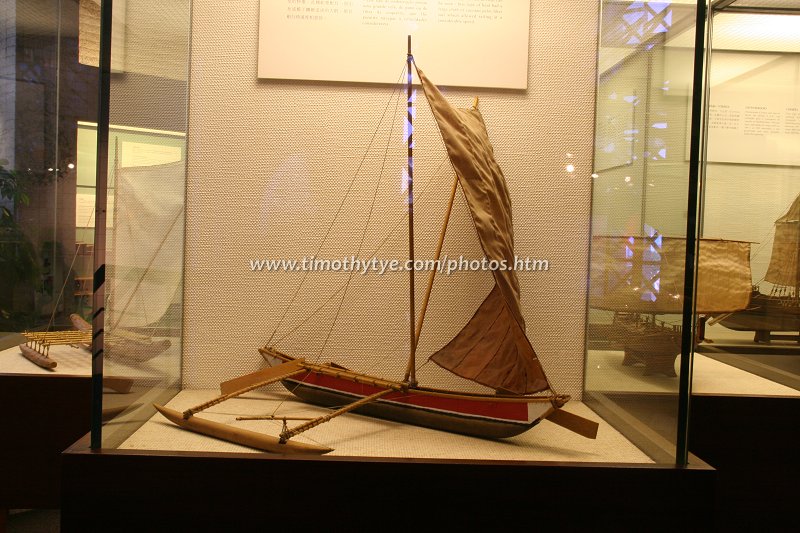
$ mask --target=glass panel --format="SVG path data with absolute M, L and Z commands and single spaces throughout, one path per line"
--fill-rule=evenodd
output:
M 675 462 L 681 332 L 689 170 L 689 134 L 694 56 L 694 28 L 696 12 L 695 2 L 603 2 L 600 38 L 593 201 L 585 401 L 658 462 Z
M 92 253 L 91 236 L 85 232 L 85 221 L 77 217 L 80 186 L 94 187 L 94 167 L 92 162 L 82 163 L 78 145 L 78 122 L 94 120 L 96 112 L 97 69 L 79 63 L 79 6 L 75 1 L 37 0 L 31 1 L 4 2 L 0 16 L 0 41 L 3 51 L 0 61 L 0 119 L 2 126 L 0 133 L 0 237 L 0 349 L 6 349 L 0 362 L 1 372 L 89 375 L 89 353 L 80 347 L 88 338 L 87 334 L 76 331 L 72 322 L 88 314 Z
M 116 0 L 114 4 L 109 152 L 107 225 L 106 340 L 104 412 L 107 420 L 116 415 L 113 422 L 103 426 L 103 447 L 116 447 L 154 413 L 152 403 L 166 403 L 180 388 L 182 332 L 184 214 L 185 200 L 189 22 L 190 0 L 163 3 L 152 0 Z M 81 124 L 79 139 L 85 143 L 87 161 L 96 138 L 96 124 Z M 79 192 L 92 199 L 95 191 L 84 186 Z M 99 16 L 99 11 L 87 10 L 91 17 Z
M 698 392 L 796 395 L 800 387 L 800 302 L 798 298 L 800 243 L 798 224 L 800 217 L 800 78 L 800 10 L 795 2 L 796 15 L 720 13 L 714 17 L 710 78 L 708 144 L 703 232 L 706 236 L 745 241 L 750 249 L 738 266 L 752 290 L 751 298 L 728 312 L 708 315 L 705 331 L 706 341 L 698 346 L 696 374 L 704 379 Z M 708 376 L 712 373 L 729 375 L 726 387 L 713 386 Z

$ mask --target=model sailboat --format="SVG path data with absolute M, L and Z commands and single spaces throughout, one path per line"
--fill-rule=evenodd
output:
M 718 322 L 730 329 L 744 331 L 755 331 L 754 341 L 759 342 L 769 342 L 774 336 L 772 331 L 793 332 L 800 332 L 800 196 L 798 196 L 784 215 L 775 221 L 775 232 L 769 265 L 763 280 L 773 285 L 768 295 L 763 293 L 757 287 L 753 289 L 750 304 L 747 308 L 733 313 L 715 316 L 708 324 Z
M 158 410 L 171 421 L 187 429 L 268 451 L 282 453 L 327 453 L 328 448 L 291 441 L 295 436 L 350 411 L 436 429 L 486 438 L 503 438 L 520 434 L 546 419 L 589 438 L 596 437 L 598 424 L 560 409 L 570 398 L 554 392 L 525 332 L 525 321 L 521 310 L 519 282 L 514 270 L 493 270 L 494 287 L 464 327 L 450 342 L 430 356 L 430 360 L 452 373 L 495 390 L 493 394 L 462 392 L 420 386 L 416 378 L 416 350 L 435 274 L 431 274 L 419 317 L 415 312 L 413 270 L 410 281 L 410 353 L 405 378 L 394 380 L 354 372 L 333 363 L 317 364 L 266 347 L 259 350 L 270 366 L 262 370 L 222 383 L 221 396 L 181 413 L 159 406 Z M 502 172 L 495 159 L 482 116 L 476 105 L 467 110 L 453 108 L 423 72 L 417 69 L 419 79 L 436 121 L 456 175 L 436 254 L 438 261 L 456 191 L 461 186 L 481 245 L 487 259 L 514 263 L 513 234 L 510 198 Z M 285 417 L 283 431 L 276 437 L 245 431 L 199 418 L 196 414 L 209 407 L 252 390 L 279 381 L 303 401 L 337 409 L 289 428 Z M 413 261 L 413 164 L 410 134 L 408 175 L 410 255 Z M 409 48 L 407 61 L 410 123 L 412 55 Z
M 681 237 L 666 237 L 651 228 L 648 236 L 595 236 L 592 241 L 590 292 L 589 304 L 591 308 L 614 312 L 613 323 L 607 328 L 593 328 L 600 336 L 622 346 L 624 350 L 623 366 L 641 363 L 645 366 L 645 375 L 660 374 L 676 377 L 674 366 L 677 355 L 681 352 L 681 328 L 656 318 L 665 315 L 680 315 L 683 311 L 684 280 L 686 249 L 686 239 Z M 750 295 L 750 242 L 703 238 L 699 240 L 697 288 L 695 305 L 697 314 L 728 313 L 747 308 Z
M 104 338 L 106 352 L 130 362 L 144 362 L 161 354 L 172 345 L 169 339 L 154 340 L 153 336 L 175 336 L 175 331 L 159 326 L 159 322 L 171 322 L 165 319 L 174 304 L 162 296 L 164 281 L 174 279 L 175 273 L 169 266 L 178 263 L 170 256 L 182 248 L 175 240 L 182 238 L 182 232 L 177 231 L 179 221 L 183 220 L 183 198 L 170 190 L 170 185 L 184 172 L 184 164 L 180 161 L 170 164 L 123 168 L 120 163 L 120 146 L 116 144 L 114 170 L 116 187 L 114 215 L 114 255 L 108 265 L 114 273 L 110 280 L 112 289 L 107 307 L 110 319 Z M 44 331 L 22 332 L 27 341 L 19 346 L 22 355 L 42 368 L 53 370 L 57 367 L 57 361 L 50 357 L 50 347 L 60 345 L 76 345 L 90 351 L 92 339 L 92 326 L 77 313 L 70 314 L 71 330 L 52 330 L 54 314 Z M 54 307 L 58 308 L 66 294 L 65 289 L 74 272 L 77 253 L 65 277 L 64 285 Z M 146 325 L 147 311 L 151 316 L 162 316 L 161 321 Z M 83 229 L 92 229 L 94 213 Z M 138 310 L 133 312 L 133 299 L 137 298 Z M 153 239 L 165 228 L 161 240 Z M 125 235 L 119 240 L 116 235 Z

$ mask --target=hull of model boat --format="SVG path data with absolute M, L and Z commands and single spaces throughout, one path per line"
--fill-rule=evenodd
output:
M 425 389 L 410 389 L 406 391 L 392 391 L 382 398 L 359 407 L 354 412 L 365 415 L 439 430 L 485 438 L 506 438 L 521 434 L 537 424 L 555 409 L 548 398 L 493 399 L 487 395 L 472 395 Z M 327 407 L 340 407 L 377 393 L 385 389 L 379 386 L 315 372 L 308 372 L 282 381 L 283 385 L 292 393 L 304 402 Z M 267 357 L 268 362 L 274 366 L 281 364 L 283 360 Z
M 640 331 L 632 331 L 630 335 L 624 344 L 624 356 L 623 365 L 628 366 L 640 363 L 644 364 L 644 375 L 662 374 L 669 377 L 677 377 L 674 366 L 677 357 L 681 352 L 681 335 L 670 327 L 661 328 L 657 325 Z
M 35 364 L 41 367 L 52 371 L 57 365 L 56 361 L 40 353 L 36 350 L 24 344 L 20 344 L 19 347 L 23 356 Z
M 674 368 L 676 359 L 681 352 L 681 333 L 680 329 L 667 324 L 657 324 L 651 321 L 644 321 L 636 313 L 630 317 L 616 320 L 614 324 L 608 326 L 602 331 L 606 334 L 607 338 L 624 349 L 623 365 L 628 366 L 644 364 L 644 375 L 662 374 L 672 378 L 677 376 Z
M 531 404 L 524 403 L 505 405 L 498 404 L 481 406 L 488 413 L 495 411 L 493 416 L 470 414 L 471 406 L 461 405 L 462 409 L 450 407 L 448 398 L 433 397 L 399 392 L 390 394 L 383 399 L 369 403 L 354 410 L 358 414 L 445 431 L 484 438 L 506 438 L 518 435 L 538 424 L 544 414 L 552 410 L 550 404 L 537 403 Z M 283 380 L 284 386 L 302 401 L 326 407 L 340 407 L 370 395 L 347 392 L 330 383 L 326 386 L 299 380 Z M 541 411 L 541 415 L 529 422 L 528 417 L 529 406 Z M 514 420 L 513 414 L 524 415 L 526 420 Z M 346 387 L 351 383 L 345 382 L 338 384 Z M 505 418 L 503 412 L 507 413 Z
M 738 331 L 800 331 L 800 300 L 793 297 L 782 297 L 770 296 L 756 292 L 752 295 L 751 304 L 748 309 L 732 313 L 720 321 L 723 326 Z

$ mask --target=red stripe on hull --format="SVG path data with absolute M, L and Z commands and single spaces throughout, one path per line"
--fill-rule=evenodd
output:
M 463 416 L 483 417 L 519 423 L 530 423 L 528 411 L 528 402 L 523 400 L 516 402 L 462 398 L 451 398 L 444 396 L 420 393 L 411 389 L 407 392 L 391 392 L 378 401 L 389 401 L 422 408 L 454 413 Z M 294 382 L 299 382 L 359 396 L 367 396 L 385 389 L 377 387 L 327 375 L 308 372 L 307 374 L 285 381 Z

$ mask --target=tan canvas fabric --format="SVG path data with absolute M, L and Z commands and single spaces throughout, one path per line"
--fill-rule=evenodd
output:
M 798 254 L 800 254 L 800 195 L 793 203 L 788 212 L 778 219 L 775 224 L 775 233 L 770 261 L 765 280 L 773 284 L 793 287 L 798 284 Z
M 493 289 L 464 328 L 443 348 L 431 356 L 431 360 L 458 375 L 496 389 L 521 394 L 541 391 L 549 388 L 546 377 L 533 349 L 524 332 L 513 318 L 497 285 Z
M 645 237 L 595 236 L 592 241 L 590 293 L 590 307 L 625 312 L 654 313 L 682 313 L 683 305 L 686 239 L 674 237 Z M 700 239 L 696 307 L 698 313 L 718 313 L 742 310 L 748 306 L 752 287 L 750 263 L 750 242 L 714 239 Z
M 434 362 L 456 374 L 494 388 L 521 394 L 541 391 L 549 388 L 544 372 L 525 334 L 525 323 L 521 310 L 518 278 L 513 270 L 494 270 L 495 287 L 462 331 L 447 345 L 430 357 Z M 417 69 L 423 88 L 436 120 L 469 208 L 485 257 L 489 260 L 505 261 L 506 265 L 514 265 L 514 248 L 511 203 L 503 174 L 493 155 L 493 150 L 480 112 L 476 109 L 463 110 L 452 107 L 421 70 Z

